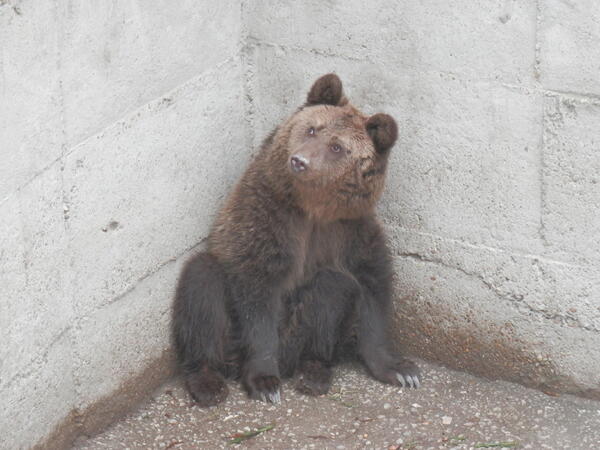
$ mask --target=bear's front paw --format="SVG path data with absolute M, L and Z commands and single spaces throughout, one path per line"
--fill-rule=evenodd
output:
M 259 376 L 248 377 L 245 382 L 246 388 L 250 397 L 254 399 L 261 400 L 264 402 L 268 402 L 278 404 L 281 402 L 280 387 L 280 381 L 278 377 L 273 375 L 257 375 Z
M 402 387 L 419 388 L 421 383 L 421 375 L 418 366 L 410 360 L 403 358 L 396 358 L 392 363 L 374 364 L 369 365 L 369 368 L 375 378 L 383 382 L 390 384 L 398 385 Z

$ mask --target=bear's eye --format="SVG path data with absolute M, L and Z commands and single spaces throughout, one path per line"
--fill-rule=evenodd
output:
M 339 153 L 342 149 L 342 147 L 338 144 L 333 144 L 331 147 L 331 151 L 333 151 L 335 153 Z
M 313 136 L 316 134 L 316 131 L 314 127 L 310 127 L 308 130 L 308 135 Z

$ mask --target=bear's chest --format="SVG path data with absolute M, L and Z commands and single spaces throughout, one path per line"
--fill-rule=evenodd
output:
M 291 280 L 291 288 L 296 287 L 310 280 L 320 268 L 330 268 L 342 271 L 345 270 L 345 264 L 348 234 L 344 226 L 337 223 L 324 225 L 307 222 L 298 227 L 292 253 L 293 257 Z

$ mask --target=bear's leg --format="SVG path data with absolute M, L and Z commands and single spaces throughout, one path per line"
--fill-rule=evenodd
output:
M 172 331 L 178 359 L 182 368 L 186 386 L 192 397 L 202 406 L 210 406 L 221 402 L 227 397 L 228 391 L 224 378 L 220 372 L 225 366 L 225 349 L 229 346 L 230 334 L 230 321 L 226 308 L 226 298 L 224 276 L 221 266 L 213 256 L 208 253 L 201 253 L 190 260 L 184 270 L 179 281 L 173 311 Z
M 282 377 L 287 378 L 292 377 L 295 373 L 299 365 L 301 353 L 305 346 L 306 340 L 306 335 L 300 326 L 301 314 L 303 309 L 299 308 L 301 295 L 298 295 L 298 288 L 296 291 L 288 293 L 283 300 L 285 311 L 279 325 L 280 344 L 279 353 L 279 369 Z
M 306 344 L 301 357 L 301 375 L 296 387 L 298 391 L 310 395 L 323 395 L 329 390 L 332 374 L 332 361 L 335 349 L 340 340 L 341 332 L 340 327 L 360 293 L 358 283 L 351 277 L 335 270 L 321 269 L 308 284 L 299 289 L 300 300 L 302 309 L 301 318 L 301 326 L 306 338 Z
M 380 381 L 405 387 L 418 388 L 420 384 L 420 372 L 418 367 L 414 362 L 399 355 L 390 348 L 389 323 L 389 312 L 383 308 L 371 294 L 366 292 L 360 304 L 359 310 L 358 350 L 360 356 L 373 376 Z
M 357 335 L 359 355 L 373 376 L 377 379 L 387 383 L 416 388 L 420 386 L 420 373 L 416 364 L 400 355 L 392 348 L 391 324 L 392 312 L 392 280 L 393 268 L 384 242 L 381 238 L 371 249 L 367 258 L 362 261 L 356 274 L 357 278 L 361 284 L 362 295 L 358 304 L 358 330 Z
M 240 341 L 244 348 L 245 358 L 242 370 L 242 382 L 250 397 L 256 399 L 274 403 L 280 403 L 280 377 L 278 363 L 279 342 L 278 329 L 281 300 L 279 295 L 275 295 L 269 288 L 256 286 L 252 289 L 251 281 L 245 280 L 245 282 L 236 281 L 231 284 L 232 294 L 235 299 L 234 305 L 239 321 L 240 331 Z

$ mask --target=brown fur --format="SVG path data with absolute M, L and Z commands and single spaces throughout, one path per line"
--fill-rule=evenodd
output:
M 357 351 L 375 377 L 387 382 L 399 384 L 398 374 L 405 376 L 411 385 L 419 381 L 416 366 L 394 354 L 389 345 L 392 267 L 383 232 L 373 211 L 383 189 L 389 151 L 398 136 L 395 121 L 383 113 L 368 118 L 347 101 L 337 76 L 330 74 L 318 79 L 309 92 L 306 105 L 291 116 L 269 136 L 220 211 L 209 236 L 207 251 L 190 262 L 180 281 L 175 307 L 174 333 L 182 364 L 189 374 L 187 384 L 196 399 L 207 405 L 221 401 L 226 391 L 215 370 L 226 372 L 227 361 L 237 360 L 245 386 L 253 397 L 276 401 L 280 373 L 291 376 L 301 359 L 304 376 L 298 387 L 304 392 L 323 393 L 328 385 L 333 357 L 348 339 L 356 341 Z M 302 170 L 292 170 L 294 157 L 302 159 Z

